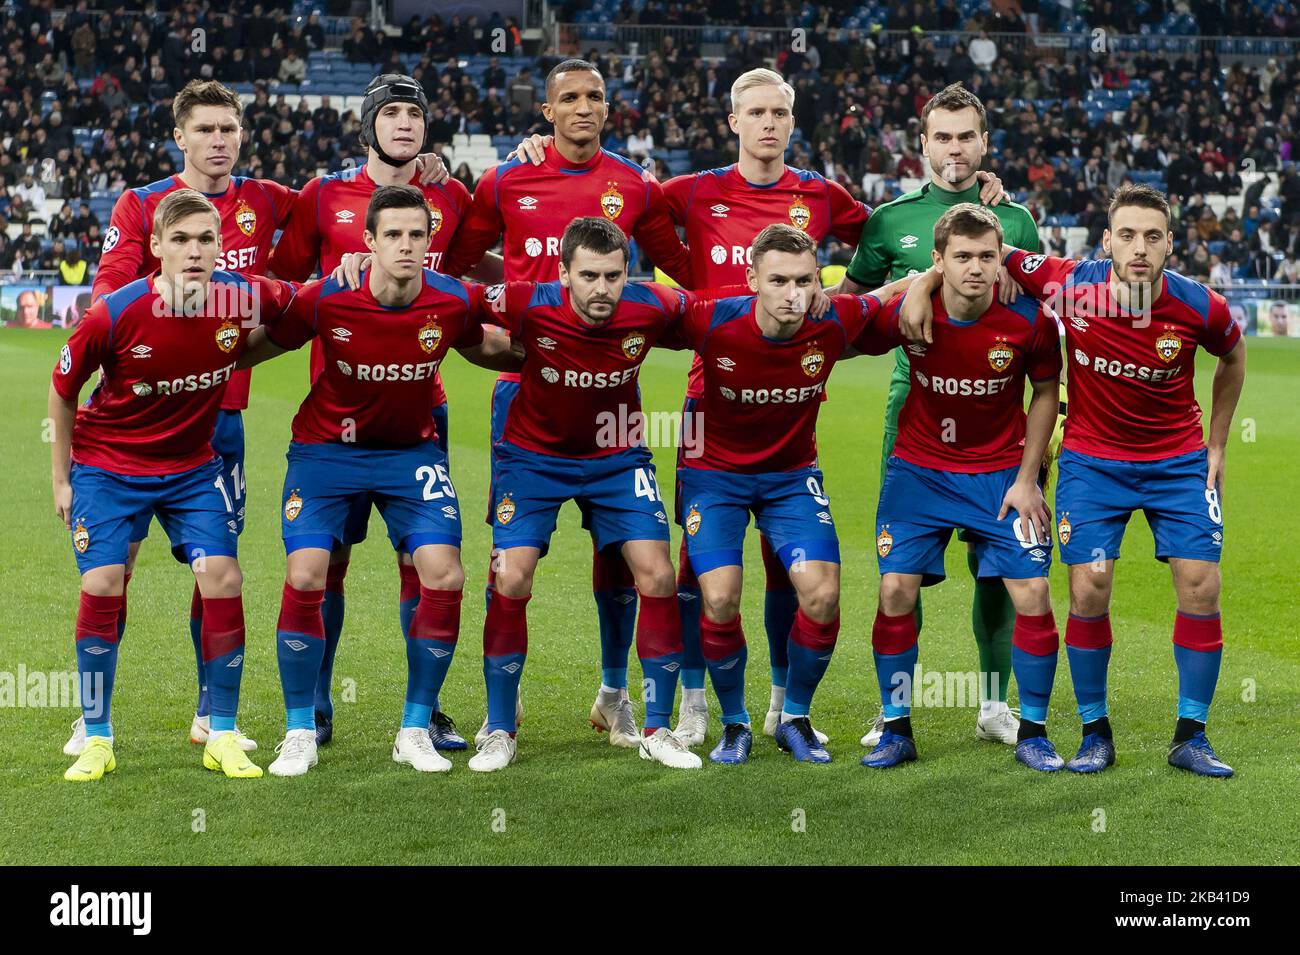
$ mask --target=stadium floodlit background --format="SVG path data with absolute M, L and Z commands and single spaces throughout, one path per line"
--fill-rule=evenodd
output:
M 1223 672 L 1213 714 L 1216 745 L 1240 775 L 1225 786 L 1170 771 L 1162 758 L 1172 718 L 1171 587 L 1143 522 L 1134 520 L 1116 585 L 1113 702 L 1121 765 L 1095 778 L 1038 778 L 1014 764 L 1010 749 L 974 741 L 970 708 L 917 709 L 921 762 L 905 771 L 873 775 L 857 766 L 859 738 L 878 707 L 868 645 L 876 569 L 869 549 L 888 360 L 861 359 L 836 370 L 818 436 L 845 554 L 843 635 L 814 712 L 837 761 L 825 769 L 790 764 L 762 737 L 742 781 L 718 766 L 687 774 L 662 772 L 589 734 L 584 719 L 599 672 L 587 543 L 570 511 L 537 580 L 520 762 L 509 773 L 428 779 L 395 766 L 386 756 L 406 668 L 395 617 L 392 559 L 380 533 L 354 554 L 336 681 L 352 681 L 336 716 L 337 736 L 309 778 L 235 786 L 203 774 L 185 736 L 193 704 L 193 660 L 185 630 L 189 577 L 155 540 L 140 554 L 116 700 L 121 770 L 102 787 L 64 786 L 61 747 L 75 707 L 0 695 L 0 862 L 1030 862 L 1296 862 L 1299 838 L 1283 810 L 1293 802 L 1300 700 L 1295 533 L 1289 518 L 1300 451 L 1300 171 L 1300 12 L 1282 0 L 883 3 L 594 0 L 417 4 L 184 2 L 121 7 L 25 0 L 0 6 L 0 357 L 3 361 L 5 498 L 0 671 L 14 681 L 71 669 L 76 570 L 50 503 L 44 408 L 50 367 L 85 306 L 111 207 L 122 190 L 179 172 L 182 157 L 171 140 L 171 95 L 193 77 L 221 79 L 245 98 L 245 150 L 237 173 L 295 185 L 359 158 L 359 94 L 376 72 L 409 71 L 429 93 L 433 147 L 469 189 L 528 132 L 545 132 L 542 77 L 559 58 L 579 54 L 599 64 L 612 102 L 604 146 L 647 164 L 660 179 L 734 162 L 736 141 L 726 124 L 731 79 L 758 64 L 779 69 L 797 90 L 789 165 L 816 169 L 874 207 L 920 184 L 928 174 L 917 140 L 920 107 L 941 86 L 962 80 L 989 109 L 991 169 L 1038 220 L 1045 252 L 1083 258 L 1098 253 L 1109 192 L 1127 179 L 1167 190 L 1174 212 L 1174 268 L 1223 292 L 1250 338 L 1250 369 L 1227 462 Z M 307 387 L 305 354 L 256 371 L 248 420 L 249 526 L 241 544 L 249 638 L 240 727 L 262 743 L 261 765 L 282 730 L 282 706 L 271 640 L 284 567 L 276 516 L 289 421 Z M 453 473 L 469 514 L 486 502 L 488 372 L 448 362 Z M 444 689 L 444 708 L 473 730 L 485 707 L 478 653 L 487 529 L 467 520 L 461 652 Z M 958 573 L 926 598 L 925 669 L 961 672 L 974 666 L 966 575 Z M 641 379 L 647 410 L 680 408 L 687 358 L 653 353 Z M 1067 668 L 1060 667 L 1051 718 L 1064 751 L 1077 730 Z M 760 619 L 757 544 L 749 541 L 745 615 Z M 847 264 L 853 249 L 830 239 L 819 252 L 826 264 Z M 656 450 L 661 483 L 671 484 L 672 449 Z M 1065 575 L 1053 569 L 1057 616 L 1064 619 Z M 1208 407 L 1210 362 L 1202 362 L 1198 391 Z M 767 692 L 758 665 L 748 693 Z

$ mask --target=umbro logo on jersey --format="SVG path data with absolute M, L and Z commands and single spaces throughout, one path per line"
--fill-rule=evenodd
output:
M 544 337 L 536 339 L 537 347 L 547 350 L 553 350 L 556 346 L 557 342 L 549 337 Z
M 1072 316 L 1070 320 L 1073 327 L 1080 331 L 1086 331 L 1089 327 L 1089 323 L 1084 318 L 1077 316 Z
M 827 525 L 831 525 L 833 522 L 830 513 L 824 510 L 818 512 L 816 516 L 817 516 L 820 522 Z
M 736 362 L 728 357 L 719 357 L 717 360 L 717 367 L 721 370 L 728 371 L 732 371 L 735 366 Z
M 342 224 L 349 224 L 354 219 L 356 214 L 351 210 L 344 209 L 336 211 L 336 222 Z
M 455 507 L 448 505 L 442 508 L 442 513 L 449 518 L 454 518 L 458 515 Z
M 521 210 L 529 211 L 537 209 L 538 201 L 536 198 L 529 196 L 519 198 L 518 205 Z
M 335 340 L 341 343 L 345 343 L 349 341 L 352 334 L 352 330 L 341 327 L 336 327 L 331 330 L 331 332 Z
M 141 344 L 136 346 L 131 349 L 131 352 L 135 358 L 142 359 L 146 359 L 151 356 L 152 348 L 153 347 Z
M 917 236 L 908 234 L 900 239 L 900 249 L 907 250 L 915 249 L 919 240 Z
M 710 207 L 713 217 L 726 218 L 730 208 L 723 204 L 719 203 Z
M 308 643 L 295 639 L 283 640 L 286 646 L 295 652 L 300 652 L 308 647 Z
M 919 343 L 912 343 L 907 346 L 907 350 L 909 353 L 918 357 L 924 357 L 927 353 L 924 345 Z

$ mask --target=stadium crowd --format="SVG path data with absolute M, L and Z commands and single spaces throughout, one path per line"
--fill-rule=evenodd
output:
M 1219 60 L 1207 46 L 1200 56 L 1143 51 L 1060 60 L 1026 58 L 1023 47 L 994 37 L 1027 29 L 1025 21 L 986 9 L 966 18 L 953 1 L 895 7 L 882 24 L 887 30 L 915 30 L 913 43 L 866 39 L 837 27 L 854 4 L 833 2 L 816 6 L 765 1 L 750 26 L 814 23 L 805 48 L 781 51 L 775 64 L 798 91 L 790 165 L 818 169 L 872 206 L 898 195 L 901 181 L 926 175 L 917 141 L 920 106 L 941 86 L 960 80 L 984 100 L 991 120 L 989 167 L 1035 215 L 1050 250 L 1085 255 L 1099 243 L 1109 194 L 1125 180 L 1149 182 L 1167 191 L 1175 210 L 1176 255 L 1171 267 L 1219 285 L 1246 279 L 1295 282 L 1300 269 L 1300 57 L 1271 59 L 1256 67 Z M 316 12 L 300 17 L 241 0 L 216 11 L 193 1 L 138 13 L 90 11 L 86 0 L 56 14 L 52 0 L 24 4 L 5 19 L 0 57 L 0 183 L 0 270 L 56 270 L 72 278 L 95 266 L 104 226 L 86 200 L 167 176 L 180 168 L 171 140 L 171 95 L 192 77 L 252 85 L 241 173 L 296 186 L 360 153 L 358 117 L 323 98 L 314 110 L 295 92 L 308 75 L 308 60 L 343 38 L 338 56 L 383 70 L 409 72 L 424 86 L 432 105 L 431 141 L 446 145 L 458 133 L 481 133 L 504 139 L 547 130 L 534 93 L 551 60 L 524 57 L 517 23 L 494 18 L 414 18 L 392 35 L 353 20 L 351 30 L 329 38 Z M 734 137 L 727 125 L 729 83 L 765 56 L 757 37 L 739 29 L 729 35 L 723 59 L 705 59 L 669 34 L 634 58 L 583 50 L 611 82 L 606 147 L 653 165 L 661 180 L 681 171 L 722 166 L 733 160 Z M 1157 3 L 1096 5 L 1075 14 L 1122 32 L 1184 14 L 1232 33 L 1300 34 L 1295 4 L 1275 4 L 1266 16 L 1246 2 Z M 627 0 L 620 23 L 710 23 L 707 4 Z M 946 50 L 924 33 L 950 25 L 966 29 L 974 39 Z M 1060 26 L 1058 5 L 1046 2 L 1034 19 L 1040 31 Z M 1277 173 L 1277 196 L 1262 197 L 1267 182 L 1252 173 Z M 828 260 L 846 263 L 853 250 L 831 242 Z M 459 163 L 452 173 L 473 189 L 471 168 Z M 463 68 L 467 57 L 486 61 L 475 75 Z M 492 54 L 492 36 L 508 40 L 503 55 Z M 56 215 L 47 213 L 47 199 L 64 200 Z M 1087 232 L 1066 248 L 1070 228 Z

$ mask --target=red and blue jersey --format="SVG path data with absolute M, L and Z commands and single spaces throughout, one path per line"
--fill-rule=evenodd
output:
M 910 367 L 910 389 L 899 417 L 899 430 L 893 454 L 903 460 L 923 468 L 960 473 L 985 473 L 1019 466 L 1026 432 L 1025 382 L 1059 378 L 1062 362 L 1056 316 L 1040 302 L 1023 294 L 1004 307 L 995 296 L 989 308 L 975 320 L 963 321 L 947 315 L 941 288 L 931 298 L 934 313 L 931 343 L 908 343 L 901 336 L 898 313 L 904 295 L 895 296 L 872 320 L 877 335 L 856 347 L 864 353 L 879 353 L 882 339 L 906 346 Z
M 817 417 L 831 369 L 852 343 L 861 352 L 872 340 L 879 339 L 872 353 L 885 353 L 894 341 L 871 326 L 871 319 L 883 306 L 874 296 L 834 295 L 831 309 L 820 319 L 808 315 L 789 340 L 764 337 L 755 314 L 757 298 L 753 295 L 687 302 L 682 318 L 671 334 L 671 342 L 693 348 L 702 363 L 702 392 L 694 409 L 702 416 L 703 449 L 699 457 L 682 457 L 684 467 L 749 474 L 796 470 L 813 465 L 817 458 L 815 432 Z
M 681 313 L 686 299 L 682 292 L 658 284 L 629 282 L 611 317 L 601 325 L 590 326 L 572 309 L 569 291 L 557 281 L 537 284 L 516 282 L 473 290 L 481 321 L 505 326 L 526 348 L 519 393 L 510 404 L 503 440 L 533 452 L 569 458 L 599 458 L 637 446 L 628 440 L 630 429 L 619 426 L 640 413 L 639 373 L 644 357 Z
M 211 441 L 224 394 L 250 331 L 260 323 L 276 319 L 293 297 L 293 284 L 237 273 L 215 271 L 210 280 L 207 301 L 195 314 L 174 314 L 154 288 L 154 276 L 138 279 L 94 302 L 62 349 L 53 376 L 53 388 L 66 400 L 75 400 L 82 386 L 98 368 L 104 372 L 88 401 L 78 409 L 72 434 L 72 461 L 128 475 L 166 475 L 189 470 L 213 459 Z
M 1069 407 L 1062 447 L 1088 455 L 1115 460 L 1146 461 L 1175 457 L 1204 447 L 1200 408 L 1194 394 L 1195 351 L 1198 345 L 1220 357 L 1236 347 L 1241 331 L 1230 315 L 1226 299 L 1206 286 L 1166 269 L 1159 282 L 1159 292 L 1147 313 L 1131 314 L 1114 299 L 1110 287 L 1111 260 L 1077 261 L 1014 250 L 1005 261 L 1009 274 L 1026 289 L 1050 303 L 1063 319 L 1069 366 L 1067 381 Z
M 293 213 L 271 256 L 270 268 L 278 276 L 304 282 L 319 267 L 321 277 L 329 277 L 346 253 L 367 251 L 364 239 L 366 212 L 376 186 L 364 164 L 312 179 L 304 187 L 294 205 Z M 409 183 L 424 194 L 431 216 L 431 240 L 424 264 L 425 269 L 443 272 L 443 260 L 470 206 L 470 194 L 461 182 L 451 179 L 442 184 L 420 184 L 418 172 Z M 314 382 L 325 366 L 318 346 L 313 344 L 310 356 L 311 377 Z M 434 396 L 434 407 L 446 403 L 446 397 L 439 379 Z
M 471 318 L 471 286 L 426 268 L 419 293 L 407 307 L 388 307 L 377 302 L 365 281 L 354 291 L 328 278 L 305 284 L 283 315 L 267 326 L 268 337 L 281 348 L 295 349 L 310 341 L 318 342 L 324 365 L 292 423 L 293 441 L 308 444 L 342 442 L 364 447 L 403 447 L 437 439 L 435 423 L 430 413 L 439 365 L 450 348 L 474 347 L 484 339 L 481 325 Z
M 840 185 L 812 171 L 786 167 L 781 177 L 769 185 L 758 185 L 748 182 L 734 165 L 676 177 L 664 184 L 665 199 L 674 222 L 685 229 L 692 276 L 698 288 L 746 284 L 746 268 L 752 264 L 752 240 L 764 228 L 775 223 L 789 224 L 806 232 L 819 244 L 829 234 L 850 245 L 856 245 L 871 211 Z M 693 359 L 686 395 L 698 398 L 703 392 L 701 360 Z
M 221 217 L 221 250 L 215 265 L 216 270 L 263 276 L 266 272 L 274 235 L 288 220 L 297 192 L 274 181 L 234 176 L 225 192 L 209 196 Z M 179 176 L 172 177 L 125 191 L 114 205 L 92 288 L 94 300 L 159 270 L 160 263 L 150 250 L 154 214 L 161 200 L 178 189 L 189 188 Z M 241 369 L 228 381 L 221 408 L 238 411 L 247 407 L 251 372 Z

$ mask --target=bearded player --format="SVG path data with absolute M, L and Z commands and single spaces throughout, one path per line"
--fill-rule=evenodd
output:
M 1116 758 L 1108 707 L 1107 676 L 1113 640 L 1109 614 L 1116 558 L 1131 512 L 1142 509 L 1153 532 L 1156 558 L 1170 565 L 1177 605 L 1173 628 L 1173 653 L 1178 675 L 1177 719 L 1168 756 L 1169 765 L 1203 776 L 1228 777 L 1234 771 L 1217 757 L 1204 732 L 1222 658 L 1220 557 L 1224 534 L 1221 497 L 1227 438 L 1245 377 L 1245 342 L 1223 296 L 1164 267 L 1173 245 L 1166 196 L 1147 186 L 1124 185 L 1112 197 L 1103 246 L 1110 258 L 1080 262 L 1008 249 L 1005 261 L 1010 275 L 1032 293 L 1058 301 L 1071 363 L 1068 385 L 1070 406 L 1058 468 L 1056 519 L 1062 559 L 1069 567 L 1071 609 L 1064 639 L 1084 735 L 1079 750 L 1066 766 L 1076 772 L 1103 772 Z M 1217 357 L 1207 444 L 1194 391 L 1195 358 L 1198 345 Z M 911 336 L 925 337 L 919 321 L 910 327 Z
M 609 112 L 604 81 L 594 64 L 576 59 L 561 62 L 548 73 L 543 114 L 554 126 L 555 138 L 539 167 L 516 157 L 487 171 L 476 186 L 473 203 L 447 260 L 447 272 L 456 276 L 477 265 L 485 252 L 500 239 L 507 281 L 554 282 L 560 273 L 562 233 L 575 217 L 600 216 L 637 242 L 657 265 L 689 287 L 691 283 L 689 260 L 669 218 L 660 183 L 634 163 L 601 149 L 600 136 Z M 627 658 L 636 633 L 637 587 L 619 547 L 593 554 L 593 591 L 598 613 L 601 644 L 601 684 L 589 715 L 594 727 L 609 731 L 611 744 L 635 745 L 639 737 L 627 691 Z M 521 385 L 517 375 L 502 375 L 495 384 L 492 401 L 492 448 L 498 448 L 509 408 Z M 529 350 L 547 347 L 547 343 L 524 342 Z M 489 570 L 489 603 L 495 590 Z
M 429 181 L 430 175 L 421 171 L 421 149 L 425 140 L 430 109 L 423 88 L 409 76 L 383 73 L 367 86 L 361 112 L 361 141 L 368 147 L 367 162 L 310 180 L 296 200 L 289 222 L 271 254 L 270 267 L 275 275 L 303 282 L 319 267 L 322 277 L 331 274 L 347 254 L 365 250 L 365 211 L 374 192 L 382 186 L 409 184 L 423 191 L 430 214 L 430 240 L 423 267 L 439 271 L 471 204 L 468 191 L 458 180 Z M 324 746 L 333 736 L 332 672 L 345 616 L 344 585 L 352 547 L 366 538 L 372 502 L 357 496 L 331 559 L 322 606 L 325 642 L 314 706 L 317 743 Z M 404 635 L 408 634 L 419 599 L 419 578 L 410 554 L 399 553 L 399 624 Z M 456 751 L 467 747 L 451 718 L 436 703 L 428 727 L 436 748 Z M 432 414 L 436 423 L 436 438 L 445 454 L 448 449 L 448 406 L 440 377 L 434 381 Z M 311 339 L 311 379 L 316 382 L 324 370 L 323 341 Z M 485 258 L 480 275 L 495 282 L 500 279 L 499 258 Z
M 1024 206 L 989 195 L 989 185 L 981 187 L 979 167 L 988 150 L 987 118 L 980 99 L 956 83 L 933 95 L 921 112 L 921 145 L 930 163 L 930 182 L 876 209 L 864 228 L 839 292 L 865 292 L 886 280 L 930 269 L 934 226 L 943 214 L 961 202 L 989 204 L 1010 243 L 1037 251 L 1039 239 L 1033 216 Z M 979 577 L 973 544 L 968 550 L 968 566 L 974 579 L 972 622 L 979 658 L 981 704 L 976 723 L 976 737 L 1008 744 L 1017 743 L 1017 719 L 1007 706 L 1015 609 L 1004 584 L 996 577 Z M 882 482 L 898 431 L 898 416 L 910 388 L 909 351 L 902 346 L 895 351 L 896 362 L 887 400 L 881 463 Z M 883 712 L 862 740 L 864 746 L 874 746 L 883 731 Z M 1014 284 L 1003 275 L 997 285 L 1004 305 L 1015 293 Z M 921 626 L 921 602 L 917 602 L 918 630 Z
M 56 512 L 69 532 L 82 581 L 76 639 L 86 743 L 64 779 L 91 782 L 116 769 L 111 707 L 118 651 L 126 620 L 125 583 L 134 533 L 144 515 L 159 518 L 176 558 L 192 566 L 202 605 L 200 667 L 208 673 L 210 720 L 202 764 L 229 777 L 261 777 L 236 738 L 235 722 L 244 658 L 242 578 L 237 557 L 239 499 L 211 444 L 222 398 L 249 333 L 261 318 L 276 317 L 293 295 L 289 284 L 214 269 L 221 250 L 222 221 L 213 202 L 193 189 L 172 190 L 154 209 L 149 249 L 160 270 L 96 301 L 62 350 L 49 393 L 49 418 L 54 422 L 53 485 Z M 88 401 L 78 408 L 78 392 L 98 368 L 103 376 Z

